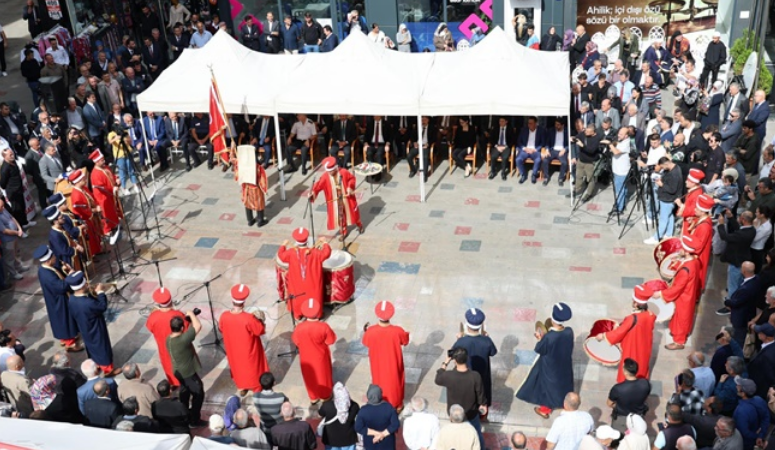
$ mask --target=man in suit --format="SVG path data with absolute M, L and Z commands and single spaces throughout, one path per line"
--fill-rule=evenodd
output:
M 334 123 L 332 127 L 332 138 L 333 142 L 329 151 L 329 155 L 337 159 L 340 149 L 343 153 L 343 157 L 338 163 L 340 167 L 349 168 L 349 164 L 351 159 L 351 145 L 357 137 L 357 132 L 354 120 L 350 120 L 346 114 L 342 114 Z
M 245 19 L 245 23 L 240 29 L 240 34 L 242 38 L 243 45 L 255 51 L 259 51 L 261 34 L 257 25 L 253 23 L 253 17 L 249 14 Z
M 386 161 L 386 153 L 390 151 L 390 147 L 392 140 L 392 130 L 387 120 L 380 116 L 374 116 L 372 120 L 367 120 L 366 130 L 364 136 L 364 147 L 367 161 L 372 162 L 376 162 L 384 166 Z
M 160 166 L 159 168 L 162 173 L 168 169 L 168 163 L 166 153 L 166 149 L 168 142 L 168 137 L 163 118 L 155 116 L 155 112 L 149 111 L 146 116 L 142 119 L 148 146 L 144 150 L 140 152 L 140 162 L 141 166 L 151 166 L 153 163 L 151 151 L 157 155 L 159 160 Z M 147 156 L 150 160 L 146 163 Z
M 537 125 L 537 118 L 532 116 L 528 118 L 527 127 L 522 129 L 517 140 L 517 150 L 516 163 L 520 176 L 519 184 L 525 183 L 527 176 L 527 171 L 525 167 L 525 162 L 528 158 L 533 160 L 533 165 L 531 177 L 531 183 L 535 184 L 537 179 L 539 170 L 541 166 L 541 152 L 544 146 L 545 131 Z
M 191 138 L 189 147 L 187 150 L 190 158 L 194 158 L 194 153 L 197 152 L 200 147 L 206 147 L 208 154 L 208 160 L 207 164 L 208 170 L 212 170 L 214 166 L 214 160 L 212 145 L 210 142 L 209 127 L 209 115 L 202 113 L 196 113 L 190 118 L 189 127 L 189 131 Z M 198 159 L 198 155 L 197 155 L 195 160 Z
M 135 70 L 131 67 L 127 67 L 125 70 L 125 77 L 122 81 L 122 88 L 124 92 L 124 100 L 128 109 L 136 115 L 138 111 L 136 97 L 145 90 L 146 86 L 142 78 L 136 76 Z
M 410 116 L 394 116 L 392 119 L 393 134 L 395 145 L 394 153 L 398 159 L 406 158 L 407 146 L 411 141 L 414 134 L 416 134 L 416 119 L 414 119 Z
M 33 411 L 33 407 L 30 392 L 30 388 L 34 382 L 26 375 L 24 368 L 24 362 L 19 355 L 13 354 L 7 358 L 5 362 L 7 369 L 0 374 L 0 382 L 9 398 L 10 402 L 23 417 L 28 417 Z
M 632 103 L 627 106 L 626 110 L 621 120 L 621 126 L 633 126 L 637 129 L 642 130 L 645 128 L 646 123 L 646 118 L 645 113 L 638 111 L 638 105 Z
M 498 116 L 490 115 L 485 116 L 476 116 L 474 119 L 474 123 L 477 128 L 477 141 L 479 150 L 478 153 L 484 155 L 491 139 L 494 131 L 498 124 Z
M 731 110 L 723 126 L 722 124 L 719 131 L 721 135 L 722 139 L 721 147 L 726 154 L 731 151 L 735 143 L 742 132 L 742 120 L 740 119 L 741 113 L 739 110 Z
M 761 350 L 754 356 L 748 364 L 747 369 L 750 379 L 756 383 L 757 388 L 756 395 L 767 399 L 767 395 L 769 388 L 775 384 L 775 345 L 772 345 L 775 340 L 775 327 L 769 322 L 754 327 L 754 331 L 762 344 Z
M 263 28 L 263 32 L 262 37 L 264 41 L 264 45 L 267 53 L 272 53 L 274 54 L 279 52 L 281 48 L 280 33 L 280 26 L 278 21 L 274 17 L 273 13 L 271 11 L 266 13 L 266 20 L 262 22 Z
M 741 264 L 741 272 L 743 280 L 739 288 L 731 295 L 724 300 L 724 306 L 715 312 L 719 315 L 731 315 L 730 321 L 734 329 L 733 338 L 743 347 L 748 329 L 748 323 L 753 319 L 756 314 L 756 305 L 761 297 L 761 290 L 759 277 L 755 272 L 755 266 L 753 262 L 746 261 Z
M 88 359 L 81 363 L 80 367 L 82 374 L 88 379 L 85 383 L 77 389 L 78 406 L 81 412 L 85 414 L 84 405 L 86 401 L 97 397 L 94 391 L 94 385 L 101 380 L 105 381 L 110 389 L 108 394 L 113 403 L 120 407 L 120 403 L 117 396 L 117 384 L 113 378 L 101 378 L 102 372 L 99 366 L 92 359 Z
M 731 111 L 736 110 L 741 111 L 741 117 L 746 116 L 749 108 L 747 98 L 740 91 L 740 87 L 738 83 L 732 82 L 729 86 L 728 92 L 724 100 L 725 110 L 723 121 L 728 121 Z
M 731 211 L 726 210 L 724 214 L 719 215 L 717 228 L 720 238 L 727 243 L 726 247 L 722 256 L 721 260 L 728 263 L 727 276 L 727 296 L 732 297 L 743 281 L 743 276 L 741 272 L 741 267 L 744 262 L 751 260 L 751 244 L 755 236 L 756 231 L 752 225 L 753 219 L 753 214 L 749 211 L 745 211 L 734 221 Z
M 130 397 L 122 402 L 122 409 L 123 415 L 119 415 L 113 422 L 111 428 L 115 429 L 118 424 L 123 421 L 128 421 L 134 423 L 133 431 L 138 432 L 159 433 L 159 424 L 148 416 L 139 414 L 139 407 L 137 399 L 134 397 Z
M 52 143 L 48 142 L 43 146 L 44 150 L 44 155 L 38 162 L 38 166 L 41 177 L 45 183 L 45 186 L 48 192 L 48 196 L 52 195 L 58 178 L 64 171 L 64 166 L 57 152 L 57 147 Z
M 590 40 L 590 36 L 586 32 L 584 25 L 578 25 L 576 28 L 576 37 L 573 38 L 569 55 L 570 57 L 570 65 L 571 69 L 575 68 L 581 62 L 586 51 L 586 45 Z
M 755 132 L 759 139 L 759 142 L 764 142 L 766 134 L 766 124 L 770 114 L 768 102 L 766 100 L 766 93 L 762 90 L 757 90 L 754 94 L 753 105 L 751 110 L 746 119 L 752 121 L 756 124 Z
M 505 117 L 500 117 L 498 123 L 498 127 L 490 133 L 490 157 L 491 163 L 490 172 L 488 178 L 493 179 L 498 171 L 496 167 L 498 157 L 501 157 L 500 169 L 502 180 L 507 180 L 507 169 L 510 169 L 508 161 L 511 155 L 512 149 L 516 142 L 516 140 L 513 129 L 507 126 L 508 122 Z
M 27 0 L 26 4 L 23 8 L 22 19 L 27 21 L 27 25 L 30 36 L 34 38 L 42 31 L 41 28 L 43 26 L 42 19 L 44 16 L 37 5 L 35 0 Z
M 602 124 L 604 118 L 611 118 L 612 122 L 612 128 L 617 129 L 621 127 L 620 117 L 618 111 L 612 108 L 611 100 L 607 98 L 601 101 L 601 108 L 595 116 L 595 128 L 601 128 Z
M 422 138 L 423 166 L 423 176 L 426 182 L 428 177 L 430 161 L 430 155 L 431 147 L 434 146 L 437 133 L 435 128 L 428 116 L 422 116 L 421 121 L 421 128 L 416 134 L 412 147 L 407 156 L 407 161 L 410 168 L 409 178 L 415 177 L 419 169 L 419 160 L 416 164 L 415 159 L 419 154 L 420 150 L 418 143 L 419 139 Z M 365 138 L 368 139 L 368 133 Z
M 672 131 L 673 120 L 669 117 L 663 117 L 658 121 L 660 141 L 664 147 L 672 146 L 675 137 Z M 623 124 L 628 124 L 623 121 Z
M 171 387 L 168 380 L 164 379 L 157 384 L 157 390 L 161 398 L 152 404 L 153 419 L 159 423 L 159 431 L 162 433 L 174 433 L 189 434 L 189 413 L 188 409 L 177 397 L 173 397 Z
M 118 397 L 122 402 L 130 398 L 135 398 L 137 402 L 140 414 L 148 417 L 152 416 L 152 410 L 151 405 L 160 398 L 156 390 L 148 382 L 141 378 L 141 373 L 137 364 L 129 362 L 124 365 L 122 372 L 126 380 L 121 382 L 118 388 Z
M 144 39 L 144 46 L 142 52 L 142 56 L 143 62 L 147 67 L 153 80 L 157 79 L 164 68 L 163 66 L 164 62 L 164 56 L 162 51 L 156 43 L 154 43 L 151 36 L 146 36 Z
M 184 119 L 175 112 L 169 112 L 167 117 L 164 118 L 164 126 L 168 136 L 169 148 L 176 148 L 182 150 L 186 158 L 186 171 L 192 170 L 188 150 L 189 135 L 188 128 Z M 195 152 L 194 155 L 194 166 L 198 166 L 201 162 Z
M 24 147 L 24 140 L 26 132 L 26 127 L 23 122 L 16 114 L 12 114 L 11 110 L 8 104 L 4 103 L 0 103 L 0 137 L 4 138 L 11 146 L 14 150 L 16 154 L 23 153 Z
M 111 429 L 113 424 L 122 414 L 122 407 L 113 401 L 110 395 L 111 389 L 108 383 L 105 379 L 98 379 L 91 388 L 95 397 L 85 401 L 83 407 L 83 412 L 87 425 L 100 428 Z
M 103 137 L 106 127 L 106 123 L 105 114 L 96 102 L 96 95 L 94 92 L 90 92 L 87 96 L 87 102 L 83 108 L 83 115 L 87 125 L 87 133 L 91 141 L 98 147 L 102 147 Z
M 274 120 L 272 116 L 261 116 L 256 118 L 252 131 L 251 145 L 255 146 L 257 150 L 262 148 L 264 152 L 262 164 L 265 169 L 267 168 L 272 159 L 272 141 L 275 136 Z
M 587 98 L 584 98 L 581 92 L 581 86 L 577 83 L 573 83 L 572 87 L 571 100 L 571 122 L 574 123 L 576 119 L 580 117 L 581 113 L 581 103 Z
M 556 160 L 560 161 L 560 171 L 558 181 L 559 186 L 563 187 L 568 167 L 569 136 L 565 126 L 565 117 L 557 117 L 554 121 L 554 127 L 546 130 L 544 141 L 544 145 L 546 149 L 546 154 L 541 160 L 541 164 L 544 176 L 543 186 L 548 185 L 550 179 L 549 174 L 549 168 L 551 161 Z
M 179 58 L 182 53 L 184 49 L 188 48 L 190 44 L 188 36 L 183 33 L 183 27 L 177 24 L 173 29 L 173 34 L 169 42 L 172 52 L 173 56 L 172 60 L 173 62 Z

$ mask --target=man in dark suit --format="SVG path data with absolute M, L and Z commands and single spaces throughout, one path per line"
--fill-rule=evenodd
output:
M 741 284 L 743 280 L 741 269 L 742 264 L 747 261 L 751 261 L 751 246 L 757 230 L 752 226 L 753 218 L 753 214 L 749 211 L 745 211 L 734 221 L 731 211 L 726 210 L 724 214 L 719 215 L 717 228 L 720 238 L 727 243 L 726 248 L 722 255 L 721 260 L 728 263 L 727 278 L 727 296 L 732 297 Z
M 182 53 L 184 49 L 188 48 L 190 44 L 188 37 L 183 32 L 183 27 L 177 24 L 173 29 L 173 34 L 169 41 L 172 51 L 173 56 L 172 60 L 173 62 L 179 58 Z
M 398 161 L 398 159 L 406 158 L 407 146 L 412 140 L 412 136 L 416 133 L 416 118 L 409 116 L 395 116 L 391 118 L 395 146 L 394 153 Z
M 253 23 L 253 17 L 249 14 L 245 19 L 245 23 L 240 29 L 240 34 L 242 39 L 243 45 L 255 51 L 258 51 L 260 46 L 260 41 L 259 40 L 261 36 L 258 25 Z
M 477 131 L 478 154 L 485 155 L 487 148 L 492 136 L 493 131 L 498 124 L 498 116 L 490 115 L 485 116 L 476 116 L 474 119 L 474 124 L 476 125 Z
M 751 110 L 746 119 L 753 121 L 756 125 L 755 132 L 759 139 L 759 142 L 764 142 L 766 134 L 766 124 L 770 114 L 768 102 L 766 100 L 766 93 L 762 90 L 757 90 L 754 94 L 753 105 Z
M 159 423 L 159 431 L 162 433 L 174 433 L 189 434 L 189 413 L 187 407 L 177 398 L 172 396 L 170 384 L 165 378 L 157 384 L 157 390 L 161 398 L 152 404 L 152 409 L 153 419 Z
M 723 118 L 723 122 L 729 121 L 730 111 L 737 110 L 741 112 L 740 117 L 744 117 L 747 115 L 749 108 L 748 100 L 744 94 L 740 92 L 740 86 L 734 82 L 729 84 L 728 92 L 724 100 L 725 110 Z
M 590 40 L 590 36 L 586 32 L 584 25 L 578 25 L 576 28 L 576 37 L 572 41 L 569 55 L 570 57 L 570 66 L 572 70 L 581 62 L 586 51 L 586 45 Z
M 272 141 L 275 136 L 274 120 L 272 116 L 262 116 L 255 119 L 251 133 L 252 133 L 251 144 L 255 146 L 257 150 L 259 149 L 263 149 L 263 159 L 262 164 L 265 169 L 267 168 L 272 159 Z
M 115 420 L 122 415 L 122 409 L 111 397 L 111 391 L 107 382 L 103 379 L 99 379 L 94 384 L 92 389 L 97 398 L 92 398 L 85 401 L 83 407 L 83 411 L 87 425 L 102 428 L 111 429 Z
M 386 152 L 390 152 L 390 147 L 392 140 L 392 129 L 388 122 L 381 116 L 374 116 L 372 120 L 367 120 L 366 130 L 364 136 L 364 147 L 367 161 L 372 162 L 376 162 L 385 166 L 386 156 Z
M 558 160 L 560 163 L 560 170 L 558 184 L 562 187 L 567 174 L 568 166 L 569 136 L 565 124 L 566 117 L 557 117 L 554 121 L 554 127 L 546 130 L 544 141 L 544 145 L 547 151 L 546 156 L 541 160 L 544 177 L 543 186 L 548 185 L 550 179 L 549 174 L 549 167 L 552 160 Z
M 163 64 L 164 58 L 161 50 L 149 35 L 144 38 L 144 46 L 142 52 L 143 63 L 146 65 L 150 73 L 152 79 L 155 80 L 160 74 L 163 69 Z
M 724 124 L 720 127 L 719 132 L 722 138 L 721 147 L 724 152 L 727 153 L 731 151 L 735 143 L 742 132 L 742 125 L 741 112 L 738 110 L 731 111 Z
M 42 15 L 39 8 L 36 4 L 35 0 L 27 0 L 26 4 L 23 9 L 22 19 L 27 21 L 27 26 L 31 37 L 36 37 L 41 32 L 43 13 Z
M 533 160 L 533 165 L 531 177 L 531 183 L 535 184 L 538 176 L 539 170 L 541 166 L 541 152 L 544 147 L 545 130 L 538 125 L 536 117 L 529 117 L 527 126 L 521 130 L 517 141 L 517 150 L 516 163 L 520 176 L 519 184 L 525 183 L 527 176 L 527 171 L 525 167 L 525 162 L 528 158 Z
M 192 170 L 191 160 L 191 156 L 188 151 L 189 135 L 188 128 L 185 120 L 175 112 L 169 112 L 168 117 L 164 118 L 164 128 L 168 135 L 168 139 L 169 148 L 176 148 L 181 150 L 184 154 L 186 167 L 186 171 Z M 195 151 L 193 157 L 195 167 L 202 163 Z
M 756 314 L 756 305 L 761 296 L 761 290 L 759 278 L 755 273 L 755 266 L 753 262 L 746 261 L 741 264 L 741 272 L 743 280 L 740 286 L 732 295 L 725 299 L 723 307 L 716 311 L 718 315 L 731 315 L 730 320 L 734 330 L 733 338 L 743 347 L 748 328 L 748 323 L 753 319 Z
M 148 111 L 146 117 L 142 118 L 144 128 L 146 135 L 148 148 L 140 152 L 140 162 L 141 166 L 151 166 L 153 163 L 151 153 L 156 153 L 158 157 L 160 165 L 160 171 L 163 172 L 167 170 L 168 166 L 166 147 L 168 146 L 168 137 L 162 117 L 157 117 L 153 111 Z M 146 156 L 151 159 L 146 164 Z
M 145 90 L 146 85 L 142 78 L 137 75 L 132 67 L 125 68 L 125 77 L 122 81 L 122 87 L 124 94 L 124 99 L 128 109 L 136 115 L 138 111 L 137 106 L 136 97 Z
M 580 117 L 581 113 L 581 106 L 582 102 L 586 100 L 583 96 L 581 92 L 581 86 L 577 83 L 572 84 L 571 103 L 571 110 L 570 108 L 572 124 L 576 119 Z
M 281 50 L 280 31 L 280 26 L 278 21 L 274 17 L 273 13 L 271 11 L 266 14 L 266 20 L 262 21 L 263 31 L 262 37 L 264 41 L 265 48 L 267 53 L 277 53 Z
M 418 157 L 420 150 L 418 142 L 422 138 L 423 166 L 423 176 L 425 181 L 427 181 L 429 171 L 431 147 L 435 144 L 434 140 L 437 135 L 436 129 L 428 116 L 422 116 L 421 123 L 421 129 L 417 131 L 413 145 L 407 156 L 407 160 L 410 170 L 409 177 L 411 178 L 416 175 L 419 169 L 419 160 L 416 164 L 415 158 Z
M 507 169 L 511 170 L 508 161 L 511 155 L 512 149 L 516 142 L 514 130 L 508 127 L 508 121 L 506 117 L 500 117 L 498 121 L 498 127 L 492 130 L 490 134 L 490 156 L 491 164 L 490 168 L 489 179 L 493 179 L 498 171 L 497 166 L 497 158 L 501 157 L 500 169 L 502 180 L 507 180 Z
M 754 331 L 757 335 L 758 339 L 762 342 L 762 348 L 751 360 L 747 367 L 749 378 L 755 382 L 757 387 L 756 395 L 766 399 L 768 391 L 775 383 L 775 345 L 772 344 L 775 339 L 775 327 L 768 322 L 754 327 Z
M 9 105 L 5 103 L 0 103 L 0 137 L 3 137 L 12 147 L 16 153 L 23 153 L 25 136 L 27 128 L 23 122 L 17 115 L 12 113 Z
M 348 115 L 339 115 L 339 120 L 335 121 L 332 127 L 331 137 L 333 141 L 328 155 L 338 159 L 338 153 L 341 149 L 343 153 L 343 157 L 339 162 L 340 167 L 348 168 L 351 158 L 351 145 L 357 137 L 357 132 L 354 120 L 348 119 Z
M 137 414 L 139 411 L 139 405 L 137 399 L 134 397 L 128 397 L 122 404 L 122 409 L 123 415 L 120 415 L 114 419 L 111 428 L 115 429 L 118 424 L 123 421 L 127 421 L 132 422 L 134 426 L 133 431 L 138 432 L 159 433 L 159 423 L 147 416 Z

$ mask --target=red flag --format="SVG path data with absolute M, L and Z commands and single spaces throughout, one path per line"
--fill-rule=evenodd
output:
M 209 116 L 210 120 L 209 127 L 210 140 L 213 147 L 213 154 L 218 156 L 218 160 L 222 159 L 228 166 L 229 160 L 229 154 L 227 148 L 225 137 L 226 123 L 224 113 L 221 108 L 221 104 L 214 78 L 211 85 L 209 109 Z

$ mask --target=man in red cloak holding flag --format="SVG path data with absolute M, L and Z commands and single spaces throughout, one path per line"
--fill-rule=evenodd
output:
M 117 230 L 120 226 L 120 220 L 123 216 L 122 212 L 117 209 L 117 200 L 115 196 L 118 190 L 115 176 L 110 169 L 106 166 L 106 162 L 104 157 L 100 150 L 95 150 L 89 155 L 89 159 L 95 163 L 94 167 L 91 172 L 90 177 L 94 199 L 101 209 L 102 219 L 102 231 L 104 235 L 111 235 L 113 230 Z
M 185 320 L 186 316 L 181 311 L 174 309 L 170 290 L 161 286 L 153 292 L 152 296 L 156 309 L 150 313 L 146 322 L 146 327 L 153 335 L 158 348 L 158 355 L 164 372 L 170 385 L 175 386 L 180 386 L 180 382 L 174 374 L 171 358 L 166 343 L 168 338 L 172 332 L 170 322 L 175 316 L 184 319 L 184 332 L 188 327 L 188 322 Z
M 327 215 L 327 230 L 335 230 L 338 226 L 340 233 L 340 241 L 344 241 L 350 225 L 356 225 L 360 233 L 364 232 L 356 199 L 354 192 L 356 183 L 355 178 L 348 170 L 338 167 L 337 160 L 332 157 L 326 157 L 322 163 L 326 173 L 314 184 L 309 196 L 310 201 L 314 202 L 319 192 L 323 191 L 326 199 Z
M 240 184 L 242 193 L 241 199 L 245 208 L 248 227 L 257 224 L 259 228 L 269 223 L 265 218 L 264 213 L 266 202 L 266 195 L 268 187 L 267 175 L 261 164 L 253 163 L 255 170 L 255 184 L 240 180 L 239 175 L 239 171 L 240 167 L 238 158 L 233 158 L 235 179 Z M 256 216 L 254 219 L 254 212 L 256 212 Z M 251 162 L 255 161 L 251 157 Z M 250 170 L 247 166 L 245 169 Z
M 379 324 L 368 327 L 368 322 L 364 327 L 365 331 L 362 338 L 362 344 L 369 349 L 369 359 L 372 378 L 372 383 L 379 386 L 382 390 L 384 399 L 400 412 L 403 408 L 405 377 L 402 347 L 409 344 L 409 333 L 399 326 L 392 325 L 390 321 L 396 310 L 390 301 L 380 301 L 375 308 L 375 313 L 379 320 Z
M 278 251 L 278 259 L 288 265 L 287 280 L 287 292 L 289 297 L 286 301 L 288 310 L 292 312 L 296 321 L 302 317 L 302 304 L 311 298 L 319 307 L 319 314 L 316 318 L 322 317 L 323 299 L 323 262 L 331 256 L 331 247 L 321 239 L 316 247 L 308 248 L 309 231 L 301 226 L 293 231 L 292 235 L 296 246 L 288 248 L 289 241 L 284 241 Z
M 336 342 L 336 334 L 328 324 L 319 320 L 322 314 L 322 306 L 313 299 L 309 298 L 301 303 L 301 313 L 306 319 L 298 324 L 292 334 L 292 340 L 298 349 L 302 375 L 312 406 L 331 397 L 333 385 L 332 360 L 329 346 Z

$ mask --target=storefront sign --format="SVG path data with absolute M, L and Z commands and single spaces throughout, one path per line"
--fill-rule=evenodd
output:
M 492 21 L 493 16 L 492 7 L 493 0 L 485 0 L 480 4 L 478 14 L 477 12 L 473 13 L 459 25 L 458 29 L 466 38 L 470 40 L 473 34 L 472 29 L 476 27 L 481 28 L 482 32 L 486 34 L 489 29 L 489 25 L 478 15 L 483 14 Z M 459 0 L 462 1 L 466 0 Z
M 679 30 L 683 33 L 701 31 L 705 29 L 711 29 L 715 27 L 717 0 L 696 0 L 692 3 L 688 0 L 577 0 L 577 7 L 578 23 L 584 25 L 587 33 L 591 35 L 597 32 L 605 33 L 606 29 L 611 26 L 619 28 L 639 28 L 642 32 L 643 36 L 647 36 L 653 27 L 661 27 L 668 37 L 674 30 Z
M 52 20 L 61 20 L 63 16 L 59 0 L 46 0 L 45 2 L 48 15 Z

